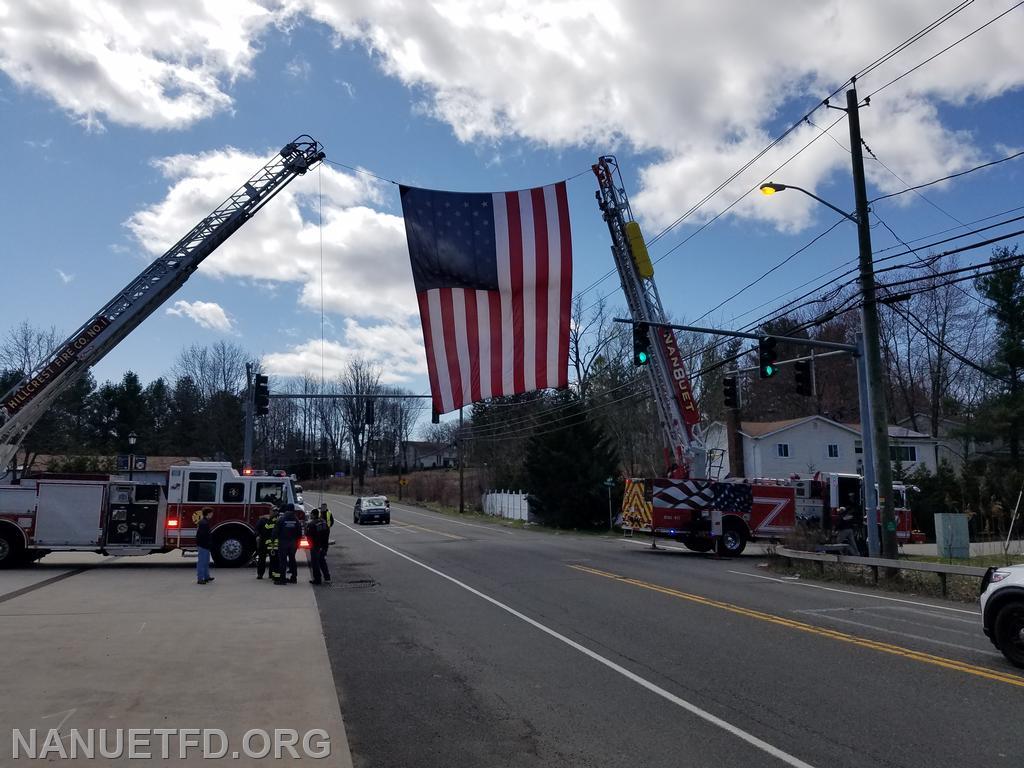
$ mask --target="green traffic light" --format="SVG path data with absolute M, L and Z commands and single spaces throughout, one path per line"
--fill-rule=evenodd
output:
M 648 361 L 648 354 L 644 351 L 639 351 L 637 357 L 639 364 L 646 364 Z
M 770 377 L 775 375 L 776 371 L 775 367 L 771 365 L 765 365 L 764 368 L 764 373 L 765 377 Z

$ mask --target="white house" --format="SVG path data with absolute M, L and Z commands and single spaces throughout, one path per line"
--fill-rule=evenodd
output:
M 785 478 L 793 475 L 810 476 L 817 472 L 863 473 L 863 459 L 860 424 L 844 424 L 816 415 L 797 419 L 769 422 L 742 422 L 740 432 L 744 453 L 745 475 L 749 477 L 766 477 Z M 899 463 L 906 474 L 923 465 L 931 472 L 935 471 L 935 439 L 900 426 L 889 426 L 890 450 L 894 466 Z M 722 477 L 729 471 L 729 451 L 725 425 L 718 421 L 709 426 L 705 443 L 711 451 L 721 451 Z

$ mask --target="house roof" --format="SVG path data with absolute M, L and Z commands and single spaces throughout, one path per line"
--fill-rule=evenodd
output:
M 859 436 L 861 432 L 861 427 L 859 423 L 841 423 L 819 415 L 814 415 L 793 419 L 763 422 L 743 421 L 740 426 L 740 432 L 753 439 L 758 439 L 813 421 L 820 421 L 824 423 L 853 433 Z M 917 432 L 903 426 L 889 425 L 889 436 L 896 439 L 927 440 L 933 440 L 930 436 Z
M 839 423 L 819 415 L 815 415 L 793 419 L 767 422 L 741 422 L 740 432 L 751 438 L 757 439 L 807 423 L 814 421 L 819 421 L 832 426 L 849 431 L 856 431 L 849 425 Z

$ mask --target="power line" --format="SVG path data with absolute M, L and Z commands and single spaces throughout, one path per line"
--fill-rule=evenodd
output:
M 952 43 L 939 51 L 875 90 L 867 96 L 868 99 L 902 79 L 945 53 L 1002 18 L 1017 8 L 1024 4 L 1024 0 L 1017 3 L 967 34 Z
M 957 173 L 949 175 L 921 184 L 913 186 L 908 186 L 904 190 L 880 196 L 869 201 L 869 203 L 873 203 L 922 189 L 936 184 L 970 174 L 982 169 L 997 165 L 1024 156 L 1024 150 L 1023 150 L 1002 158 L 984 163 Z M 907 184 L 901 179 L 890 169 L 883 164 L 883 167 L 904 184 Z M 871 153 L 873 157 L 875 153 Z

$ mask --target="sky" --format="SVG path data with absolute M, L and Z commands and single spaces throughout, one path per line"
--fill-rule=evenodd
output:
M 568 178 L 574 256 L 573 286 L 587 308 L 604 297 L 611 308 L 624 307 L 589 166 L 602 154 L 616 154 L 632 205 L 649 241 L 662 300 L 673 319 L 736 328 L 803 291 L 802 285 L 857 257 L 856 228 L 845 222 L 742 294 L 719 304 L 836 222 L 837 215 L 795 191 L 773 196 L 746 193 L 768 178 L 808 189 L 845 210 L 854 209 L 846 115 L 822 106 L 735 179 L 729 177 L 849 78 L 935 20 L 947 7 L 928 0 L 802 1 L 603 0 L 430 2 L 423 0 L 0 0 L 0 141 L 6 149 L 0 209 L 4 297 L 0 305 L 0 334 L 22 321 L 71 333 L 294 137 L 308 133 L 324 145 L 329 162 L 295 181 L 204 262 L 186 285 L 93 369 L 100 382 L 135 370 L 145 382 L 167 373 L 183 346 L 228 340 L 261 357 L 272 376 L 336 374 L 357 354 L 379 362 L 384 382 L 427 393 L 426 367 L 397 185 L 486 192 L 526 188 Z M 1024 6 L 1020 6 L 873 96 L 860 114 L 865 142 L 877 157 L 866 159 L 869 198 L 896 192 L 1024 150 Z M 904 241 L 947 230 L 1024 204 L 1023 158 L 876 204 L 875 211 Z M 1014 0 L 977 0 L 858 80 L 859 95 L 868 95 L 1013 6 Z M 897 244 L 888 230 L 874 227 L 875 250 Z M 987 249 L 966 254 L 964 260 L 985 261 Z

